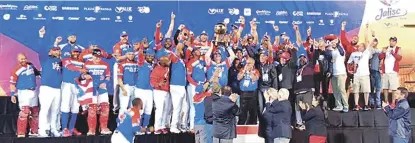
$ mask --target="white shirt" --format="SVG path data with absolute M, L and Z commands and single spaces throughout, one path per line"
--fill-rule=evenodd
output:
M 355 72 L 354 76 L 368 76 L 370 75 L 369 66 L 369 61 L 371 54 L 370 49 L 369 51 L 368 48 L 364 51 L 362 52 L 356 51 L 358 52 L 353 52 L 350 56 L 350 57 L 347 63 L 351 63 L 353 62 L 357 64 L 358 65 L 357 67 L 356 74 Z
M 392 49 L 395 54 L 396 46 L 392 48 L 388 47 L 388 48 L 386 52 L 386 56 L 384 61 L 385 65 L 385 73 L 396 73 L 393 69 L 395 64 L 395 60 L 396 60 L 394 56 L 391 53 Z
M 336 75 L 345 75 L 346 73 L 346 68 L 344 63 L 345 59 L 345 55 L 341 56 L 339 51 L 337 50 L 339 49 L 333 49 L 332 53 L 332 57 L 334 61 L 333 64 L 333 73 L 331 74 Z

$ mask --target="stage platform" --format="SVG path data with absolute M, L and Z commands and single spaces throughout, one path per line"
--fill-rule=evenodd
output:
M 392 143 L 388 134 L 388 120 L 383 110 L 375 110 L 371 111 L 353 111 L 346 113 L 342 113 L 331 111 L 329 111 L 329 116 L 327 121 L 328 125 L 328 143 Z M 9 97 L 0 97 L 0 143 L 71 143 L 110 143 L 110 136 L 95 136 L 89 137 L 85 136 L 65 138 L 20 138 L 18 139 L 14 137 L 16 129 L 16 121 L 18 110 L 17 104 L 12 104 Z M 194 135 L 185 133 L 183 134 L 150 135 L 137 136 L 135 142 L 138 143 L 190 143 L 194 142 Z M 262 143 L 263 139 L 257 136 L 258 129 L 256 125 L 252 126 L 238 126 L 238 138 L 233 142 L 238 143 Z M 303 143 L 307 137 L 306 132 L 301 132 L 293 129 L 293 135 L 291 143 Z M 85 135 L 87 131 L 87 126 L 85 116 L 79 115 L 76 127 Z M 113 131 L 116 127 L 114 114 L 110 114 L 109 128 Z M 415 116 L 412 120 L 412 127 L 415 128 Z M 412 115 L 415 115 L 415 108 L 411 108 Z M 412 131 L 412 138 L 415 138 L 415 133 Z M 412 139 L 410 143 L 415 143 Z

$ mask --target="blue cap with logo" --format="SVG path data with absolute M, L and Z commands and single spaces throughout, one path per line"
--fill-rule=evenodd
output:
M 133 48 L 127 48 L 125 52 L 126 53 L 134 53 L 135 52 Z
M 126 31 L 122 31 L 120 35 L 120 37 L 128 36 L 127 32 Z
M 155 53 L 154 49 L 148 48 L 146 49 L 145 50 L 145 54 L 147 55 L 154 56 L 155 54 Z

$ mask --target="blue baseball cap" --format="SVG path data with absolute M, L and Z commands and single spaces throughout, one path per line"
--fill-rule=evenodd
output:
M 129 52 L 134 53 L 135 52 L 133 48 L 126 48 L 128 49 L 124 52 L 126 53 L 131 53 Z
M 145 51 L 146 56 L 147 55 L 154 56 L 155 55 L 155 51 L 153 49 L 149 48 L 148 47 Z
M 269 54 L 268 50 L 264 49 L 266 50 L 262 50 L 260 53 L 265 55 L 268 56 Z
M 78 52 L 81 52 L 81 49 L 77 48 L 71 48 L 71 52 L 76 52 L 74 51 Z
M 49 49 L 50 50 L 54 51 L 61 50 L 61 48 L 57 46 L 54 46 Z
M 126 31 L 122 31 L 120 35 L 120 37 L 128 36 L 127 32 Z

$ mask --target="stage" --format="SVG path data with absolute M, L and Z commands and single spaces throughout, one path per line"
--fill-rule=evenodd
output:
M 372 111 L 353 111 L 346 113 L 341 113 L 329 111 L 329 116 L 327 121 L 328 125 L 328 143 L 392 143 L 388 134 L 388 119 L 382 110 L 374 110 Z M 10 97 L 0 97 L 0 143 L 57 143 L 110 143 L 110 136 L 87 136 L 64 138 L 15 138 L 14 136 L 16 129 L 16 121 L 18 110 L 17 104 L 10 103 Z M 190 143 L 194 142 L 194 134 L 183 133 L 183 134 L 151 135 L 136 136 L 135 143 Z M 262 143 L 263 139 L 257 136 L 257 126 L 237 126 L 238 138 L 233 141 L 236 143 L 240 143 L 244 142 L 249 143 Z M 291 143 L 303 143 L 307 136 L 306 132 L 301 132 L 293 129 L 293 135 Z M 79 114 L 76 127 L 85 135 L 87 131 L 87 126 L 85 116 Z M 116 127 L 114 114 L 110 113 L 109 128 L 113 131 Z M 414 107 L 414 102 L 413 97 L 409 98 L 411 107 Z M 415 127 L 415 118 L 412 118 L 412 126 Z M 412 108 L 412 115 L 415 115 L 415 108 Z M 415 133 L 412 131 L 412 138 L 415 138 Z M 410 142 L 415 143 L 412 139 Z

